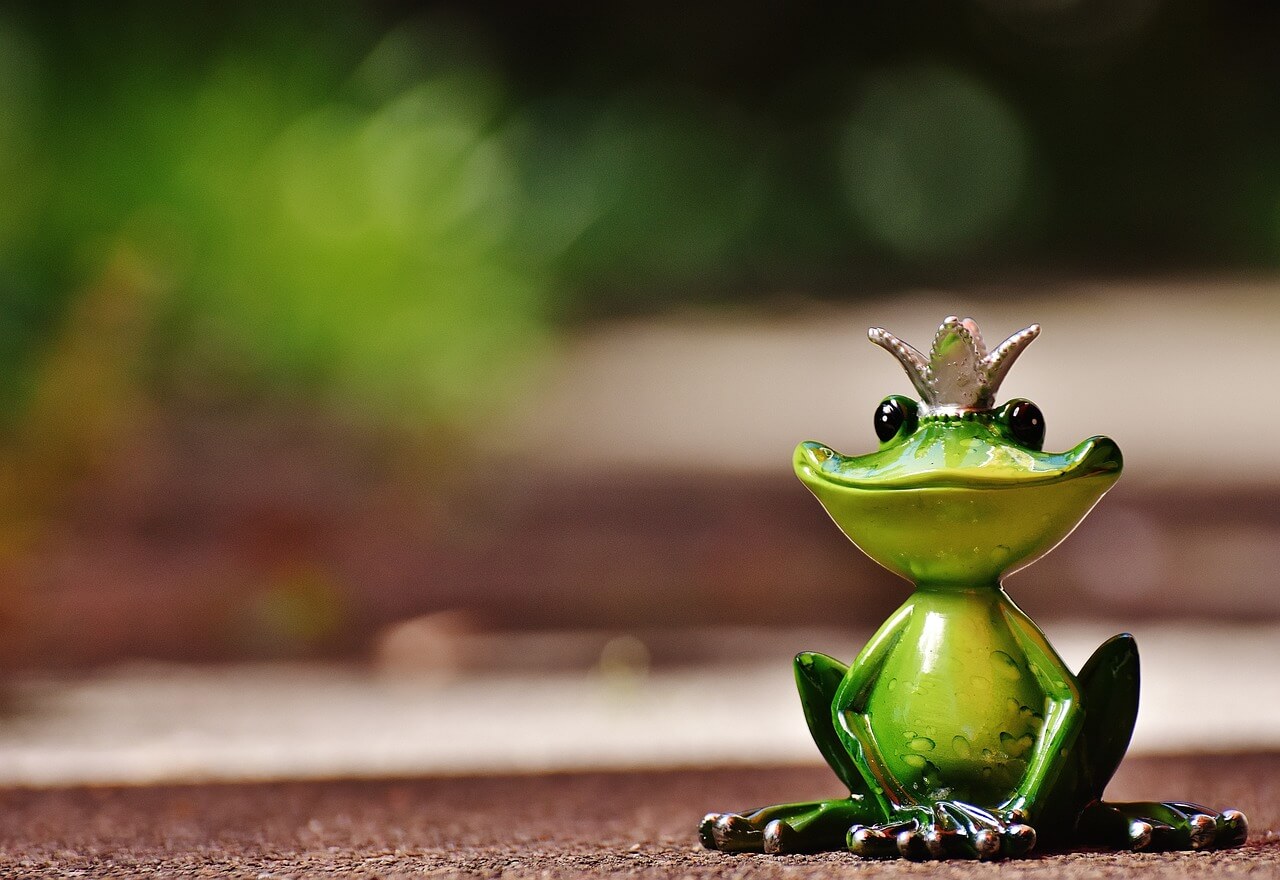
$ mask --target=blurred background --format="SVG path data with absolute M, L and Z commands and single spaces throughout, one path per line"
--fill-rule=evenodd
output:
M 1280 7 L 1181 0 L 997 0 L 822 7 L 771 1 L 726 9 L 685 3 L 349 2 L 304 4 L 8 3 L 0 14 L 0 650 L 6 675 L 0 777 L 27 782 L 495 769 L 705 761 L 816 760 L 790 689 L 790 654 L 820 648 L 848 660 L 907 590 L 849 546 L 789 470 L 794 443 L 812 437 L 851 453 L 874 447 L 871 412 L 885 394 L 910 390 L 897 364 L 864 340 L 872 323 L 925 347 L 945 314 L 972 314 L 994 338 L 1039 320 L 1046 328 L 1004 388 L 1041 404 L 1055 449 L 1106 432 L 1126 450 L 1127 477 L 1064 547 L 1008 585 L 1076 665 L 1115 628 L 1153 646 L 1140 744 L 1155 749 L 1279 745 L 1280 468 L 1274 376 L 1280 299 Z M 491 728 L 514 705 L 526 720 L 522 745 Z M 764 721 L 742 732 L 740 711 L 755 700 Z

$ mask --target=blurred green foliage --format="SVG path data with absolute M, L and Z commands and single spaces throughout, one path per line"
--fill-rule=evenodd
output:
M 444 497 L 457 439 L 522 388 L 566 324 L 693 303 L 723 305 L 795 292 L 832 298 L 925 285 L 1077 273 L 1276 270 L 1280 255 L 1280 4 L 1186 0 L 923 0 L 913 3 L 802 4 L 781 0 L 741 4 L 367 0 L 196 4 L 18 0 L 0 8 L 0 474 L 0 664 L 43 629 L 64 655 L 66 608 L 115 609 L 117 633 L 151 628 L 158 602 L 136 590 L 133 555 L 159 558 L 152 583 L 199 593 L 225 557 L 243 567 L 226 575 L 227 608 L 201 605 L 176 632 L 179 641 L 221 627 L 232 651 L 270 657 L 324 649 L 358 628 L 360 579 L 325 560 L 328 534 L 295 546 L 271 529 L 275 508 L 322 507 L 347 530 L 367 509 L 341 506 L 343 469 L 421 475 Z M 466 583 L 439 548 L 484 538 L 466 516 L 391 506 L 356 532 L 394 563 L 395 542 L 424 540 L 441 573 L 416 572 L 410 590 L 456 596 Z M 131 512 L 106 502 L 63 541 L 119 530 L 78 568 L 26 563 L 50 536 L 59 505 L 104 463 L 115 464 L 116 495 L 143 509 L 172 492 L 235 496 Z M 325 479 L 288 490 L 290 462 L 247 468 L 265 431 L 333 433 L 353 457 L 332 462 L 298 440 L 296 454 Z M 189 568 L 165 568 L 197 534 L 218 550 Z M 94 595 L 88 605 L 58 605 L 58 577 Z M 252 536 L 250 553 L 218 529 L 221 514 Z M 199 442 L 237 454 L 209 465 L 199 455 Z M 645 660 L 622 645 L 619 668 Z
M 46 92 L 16 108 L 27 116 L 9 127 L 28 134 L 4 157 L 29 191 L 5 224 L 10 271 L 4 290 L 13 315 L 31 311 L 44 320 L 98 279 L 116 255 L 127 251 L 161 291 L 154 303 L 153 371 L 195 381 L 293 383 L 302 391 L 334 392 L 377 413 L 448 420 L 476 406 L 540 339 L 547 284 L 546 262 L 516 245 L 513 226 L 521 202 L 511 151 L 498 128 L 507 101 L 493 72 L 458 57 L 436 65 L 419 59 L 420 46 L 396 31 L 385 37 L 369 32 L 359 53 L 344 47 L 346 32 L 272 20 L 221 48 L 204 50 L 194 61 L 182 55 L 190 46 L 159 26 L 113 40 L 109 21 L 93 37 L 117 48 L 77 54 L 51 40 L 32 51 L 22 73 Z M 10 344 L 11 370 L 22 347 Z
M 12 419 L 39 386 L 43 359 L 86 293 L 127 262 L 145 325 L 138 368 L 154 382 L 179 387 L 290 388 L 396 419 L 457 423 L 502 397 L 558 321 L 697 299 L 732 299 L 791 288 L 852 293 L 890 284 L 1028 269 L 1275 267 L 1280 261 L 1280 13 L 1266 5 L 1160 0 L 1023 4 L 1010 0 L 804 8 L 778 1 L 727 10 L 688 4 L 483 3 L 218 5 L 179 10 L 153 2 L 14 6 L 0 16 L 0 297 L 0 411 Z

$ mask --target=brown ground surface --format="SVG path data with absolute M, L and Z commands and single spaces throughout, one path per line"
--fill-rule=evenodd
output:
M 33 790 L 0 789 L 0 877 L 230 876 L 263 880 L 275 877 L 402 877 L 417 876 L 536 877 L 620 874 L 648 877 L 820 877 L 901 875 L 1033 877 L 1123 877 L 1280 876 L 1280 754 L 1230 757 L 1161 757 L 1128 761 L 1110 791 L 1117 798 L 1174 797 L 1243 808 L 1251 817 L 1254 831 L 1246 848 L 1218 853 L 1049 855 L 1002 865 L 869 863 L 842 853 L 800 857 L 732 856 L 703 851 L 694 843 L 693 828 L 704 811 L 837 792 L 824 768 L 603 773 L 541 776 Z

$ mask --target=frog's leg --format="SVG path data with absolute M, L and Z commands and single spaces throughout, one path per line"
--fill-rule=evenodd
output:
M 826 655 L 813 652 L 804 652 L 796 656 L 794 662 L 795 677 L 804 713 L 811 735 L 824 758 L 840 780 L 847 786 L 851 793 L 864 795 L 869 794 L 867 784 L 836 730 L 833 714 L 833 706 L 839 687 L 849 671 L 846 665 Z
M 1121 634 L 1110 639 L 1097 649 L 1081 669 L 1077 681 L 1084 710 L 1084 722 L 1068 760 L 1055 781 L 1037 818 L 1037 829 L 1043 843 L 1051 848 L 1075 841 L 1077 821 L 1086 805 L 1100 798 L 1126 751 L 1137 718 L 1139 682 L 1139 660 L 1135 641 L 1130 634 Z
M 847 671 L 845 665 L 826 655 L 805 652 L 797 656 L 794 664 L 797 686 L 811 733 L 822 755 L 851 793 L 849 798 L 786 804 L 735 813 L 707 814 L 700 827 L 700 839 L 706 848 L 726 851 L 783 852 L 812 852 L 843 848 L 850 826 L 884 821 L 884 816 L 877 802 L 868 797 L 865 783 L 834 729 L 831 706 L 837 690 Z
M 1077 773 L 1063 785 L 1074 785 L 1074 791 L 1061 791 L 1062 805 L 1073 802 L 1079 811 L 1078 831 L 1082 841 L 1126 849 L 1155 850 L 1227 848 L 1242 845 L 1247 837 L 1247 819 L 1238 810 L 1226 810 L 1220 813 L 1198 805 L 1178 802 L 1151 802 L 1119 803 L 1101 801 L 1102 794 L 1124 755 L 1137 717 L 1140 667 L 1136 642 L 1130 634 L 1121 634 L 1105 642 L 1086 663 L 1078 677 L 1086 714 Z
M 1124 632 L 1109 639 L 1095 651 L 1081 669 L 1078 679 L 1086 714 L 1081 736 L 1079 786 L 1082 803 L 1099 799 L 1119 766 L 1128 747 L 1138 714 L 1140 681 L 1140 661 L 1136 642 L 1132 635 Z
M 1219 849 L 1237 847 L 1245 842 L 1248 832 L 1247 818 L 1239 810 L 1228 809 L 1220 813 L 1199 805 L 1177 802 L 1130 802 L 1126 803 L 1095 801 L 1084 808 L 1078 825 L 1082 842 L 1104 845 L 1120 849 L 1145 850 L 1149 851 Z

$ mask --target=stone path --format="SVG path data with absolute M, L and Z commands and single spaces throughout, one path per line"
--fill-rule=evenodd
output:
M 694 842 L 693 829 L 703 812 L 769 801 L 838 793 L 826 768 L 642 772 L 118 788 L 0 789 L 0 877 L 225 877 L 258 880 L 301 877 L 406 877 L 529 878 L 598 876 L 736 878 L 879 877 L 1140 878 L 1280 877 L 1280 793 L 1273 784 L 1280 770 L 1280 755 L 1252 755 L 1212 758 L 1152 758 L 1127 761 L 1112 787 L 1112 796 L 1127 798 L 1161 795 L 1241 807 L 1251 815 L 1255 834 L 1246 848 L 1218 853 L 1045 855 L 1000 865 L 965 863 L 948 864 L 868 863 L 841 853 L 801 857 L 735 856 L 703 851 Z

